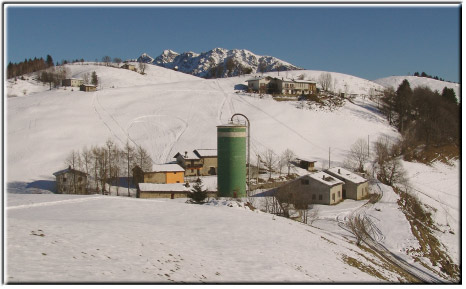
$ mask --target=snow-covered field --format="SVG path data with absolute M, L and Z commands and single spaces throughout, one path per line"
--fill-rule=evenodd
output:
M 23 194 L 28 193 L 50 193 L 54 187 L 53 172 L 63 169 L 66 156 L 73 150 L 104 144 L 109 137 L 122 146 L 128 140 L 147 149 L 156 163 L 171 161 L 177 152 L 216 148 L 216 126 L 227 122 L 234 113 L 244 113 L 251 121 L 251 153 L 254 157 L 270 148 L 278 155 L 287 149 L 293 150 L 296 155 L 317 160 L 317 168 L 327 168 L 330 148 L 332 166 L 341 165 L 351 145 L 359 138 L 375 141 L 379 136 L 400 137 L 378 112 L 375 104 L 366 97 L 359 97 L 335 111 L 298 109 L 293 102 L 283 102 L 235 92 L 235 88 L 244 86 L 249 76 L 208 80 L 150 65 L 144 75 L 125 70 L 102 66 L 76 64 L 68 66 L 74 78 L 95 70 L 102 83 L 98 92 L 85 92 L 66 90 L 29 89 L 30 93 L 6 99 L 6 200 L 7 281 L 58 281 L 205 282 L 358 282 L 399 281 L 397 274 L 382 268 L 381 261 L 367 262 L 376 258 L 351 243 L 355 239 L 337 225 L 366 202 L 347 200 L 335 206 L 320 206 L 319 218 L 312 227 L 271 215 L 224 204 L 201 206 L 186 204 L 179 200 L 145 200 L 108 196 L 80 196 Z M 438 234 L 455 262 L 459 262 L 459 162 L 452 167 L 436 164 L 432 167 L 404 162 L 404 165 L 421 200 L 437 210 L 434 215 L 435 221 L 457 234 Z M 367 211 L 382 233 L 379 241 L 403 259 L 412 262 L 405 249 L 420 246 L 410 232 L 408 222 L 396 205 L 397 195 L 385 187 L 382 201 Z M 336 89 L 353 94 L 368 95 L 371 89 L 384 89 L 377 83 L 344 74 L 332 73 Z M 372 275 L 345 262 L 348 256 L 375 268 L 383 277 Z M 306 79 L 318 79 L 321 71 L 289 71 L 287 77 L 296 77 L 304 73 Z M 7 93 L 24 89 L 19 82 L 7 87 Z

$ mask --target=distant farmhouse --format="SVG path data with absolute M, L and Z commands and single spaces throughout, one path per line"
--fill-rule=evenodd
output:
M 72 169 L 70 165 L 68 168 L 54 173 L 53 174 L 56 178 L 57 189 L 57 193 L 62 194 L 87 194 L 87 174 L 78 170 Z
M 136 66 L 132 64 L 126 63 L 122 65 L 121 68 L 126 69 L 133 71 L 136 71 Z
M 96 87 L 95 85 L 87 84 L 81 84 L 80 87 L 80 91 L 90 92 L 95 91 L 96 91 Z
M 62 86 L 79 87 L 84 83 L 84 80 L 82 79 L 72 78 L 62 79 Z
M 217 149 L 197 149 L 192 152 L 177 153 L 174 157 L 179 165 L 185 169 L 185 176 L 200 176 L 217 175 L 217 158 Z
M 369 192 L 368 187 L 368 181 L 364 178 L 358 175 L 343 168 L 339 167 L 334 167 L 326 170 L 327 173 L 343 181 L 344 181 L 343 190 L 343 198 L 358 200 L 362 199 L 368 196 Z
M 308 203 L 309 204 L 317 204 L 332 205 L 338 203 L 343 199 L 342 188 L 344 182 L 324 172 L 319 172 L 306 175 L 291 181 L 277 188 L 275 195 L 280 202 L 288 202 L 294 200 L 300 200 Z
M 144 183 L 167 184 L 180 183 L 184 183 L 184 174 L 185 170 L 177 164 L 160 164 L 158 165 L 153 165 L 151 172 L 144 172 Z
M 248 84 L 248 90 L 255 92 L 275 94 L 292 95 L 300 95 L 315 94 L 317 91 L 316 82 L 312 81 L 289 79 L 272 77 L 268 76 L 264 77 L 260 77 L 254 78 L 247 80 Z

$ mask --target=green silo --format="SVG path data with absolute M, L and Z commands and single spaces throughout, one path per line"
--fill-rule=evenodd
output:
M 247 128 L 245 125 L 231 124 L 217 126 L 218 172 L 218 193 L 220 197 L 246 197 L 246 146 Z

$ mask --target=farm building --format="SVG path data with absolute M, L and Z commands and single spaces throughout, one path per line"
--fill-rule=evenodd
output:
M 122 65 L 121 68 L 126 69 L 133 71 L 136 71 L 136 66 L 132 64 L 126 63 Z
M 264 93 L 290 95 L 315 94 L 317 91 L 316 84 L 317 83 L 313 81 L 301 80 L 278 78 L 268 76 L 264 77 L 254 78 L 247 80 L 248 84 L 248 89 L 251 91 Z
M 172 199 L 179 198 L 187 198 L 188 193 L 190 190 L 190 188 L 186 187 L 184 183 L 159 184 L 149 183 L 138 183 L 138 194 L 139 198 L 168 198 Z
M 151 172 L 144 172 L 144 183 L 166 184 L 179 183 L 184 183 L 184 174 L 185 170 L 180 166 L 178 164 L 174 164 L 170 163 L 171 164 L 165 164 L 153 165 Z
M 80 87 L 80 91 L 84 91 L 89 92 L 96 91 L 96 87 L 95 85 L 85 84 L 81 84 Z
M 185 175 L 188 176 L 199 176 L 201 175 L 202 163 L 200 158 L 193 152 L 189 152 L 185 151 L 184 154 L 178 152 L 174 157 L 179 165 L 180 166 L 185 169 Z
M 307 170 L 311 172 L 315 172 L 316 170 L 315 165 L 316 161 L 314 160 L 309 159 L 305 158 L 297 158 L 296 161 L 299 167 Z
M 192 152 L 177 153 L 174 157 L 179 165 L 185 169 L 185 176 L 198 176 L 217 175 L 217 149 L 197 149 Z
M 62 79 L 62 86 L 79 87 L 83 84 L 84 81 L 82 79 L 72 78 Z
M 279 187 L 275 192 L 275 196 L 280 202 L 291 203 L 294 201 L 300 201 L 309 204 L 321 204 L 330 205 L 338 203 L 343 199 L 342 190 L 342 186 L 344 182 L 323 172 L 318 172 L 316 173 L 306 175 L 289 182 Z
M 202 176 L 212 175 L 216 175 L 217 174 L 218 162 L 217 149 L 198 149 L 194 150 L 194 152 L 200 159 L 202 164 L 201 173 Z
M 364 178 L 358 175 L 343 168 L 339 167 L 334 167 L 326 170 L 327 173 L 343 181 L 344 181 L 343 190 L 343 198 L 358 200 L 367 197 L 369 193 L 368 188 L 368 181 Z
M 70 165 L 68 168 L 54 173 L 52 174 L 56 177 L 57 193 L 62 194 L 87 194 L 87 174 L 78 170 L 72 169 Z

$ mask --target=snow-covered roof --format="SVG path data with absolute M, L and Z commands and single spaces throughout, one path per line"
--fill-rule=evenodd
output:
M 152 172 L 180 172 L 185 171 L 182 167 L 177 164 L 156 164 L 152 166 Z
M 185 192 L 190 191 L 190 188 L 185 187 L 184 183 L 163 184 L 145 183 L 139 183 L 139 187 L 140 191 L 146 192 L 150 191 L 169 192 L 167 191 L 174 192 Z
M 314 163 L 318 161 L 308 158 L 298 157 L 300 158 L 296 158 L 296 160 L 301 161 L 309 162 Z
M 217 149 L 197 149 L 193 151 L 200 157 L 217 157 Z
M 200 158 L 193 152 L 186 151 L 183 153 L 178 152 L 174 157 L 175 158 L 179 155 L 180 155 L 186 160 L 199 160 Z
M 262 76 L 261 77 L 257 77 L 251 78 L 245 81 L 248 81 L 246 82 L 260 80 L 267 78 Z
M 339 176 L 344 179 L 352 182 L 357 184 L 366 182 L 367 180 L 364 178 L 352 172 L 340 167 L 334 167 L 327 170 L 337 176 Z
M 334 186 L 340 184 L 344 184 L 344 182 L 324 172 L 321 171 L 316 173 L 307 175 L 309 176 L 309 177 L 322 183 L 329 186 Z

